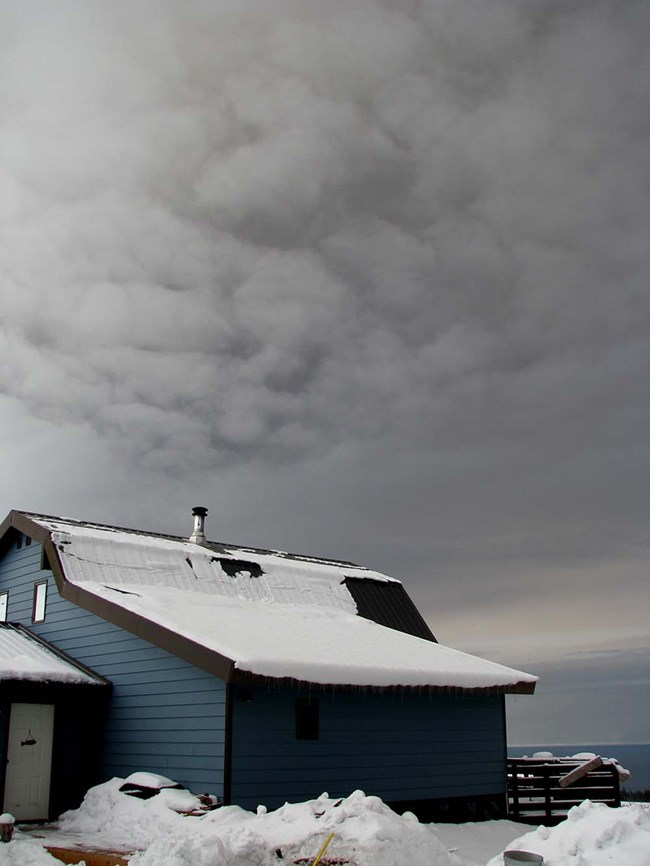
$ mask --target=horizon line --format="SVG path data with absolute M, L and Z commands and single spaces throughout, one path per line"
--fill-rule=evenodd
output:
M 650 746 L 650 741 L 646 741 L 642 742 L 609 742 L 589 743 L 585 742 L 575 743 L 547 743 L 543 745 L 556 746 L 577 746 L 600 745 L 610 745 L 614 746 L 629 745 L 645 745 Z M 540 744 L 523 743 L 525 744 L 515 743 L 508 743 L 508 747 L 513 747 L 520 748 L 534 746 Z

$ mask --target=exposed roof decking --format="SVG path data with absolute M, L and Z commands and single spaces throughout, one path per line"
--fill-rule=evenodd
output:
M 358 615 L 366 618 L 372 621 L 417 637 L 436 642 L 434 635 L 410 598 L 399 583 L 378 583 L 359 579 L 354 577 L 346 577 L 345 583 L 356 604 Z

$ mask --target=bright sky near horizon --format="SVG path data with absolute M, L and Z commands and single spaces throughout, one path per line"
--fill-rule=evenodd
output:
M 353 560 L 401 579 L 442 642 L 542 676 L 537 695 L 510 702 L 510 734 L 516 742 L 634 742 L 650 740 L 649 424 L 648 356 L 650 5 L 642 0 L 493 0 L 275 0 L 165 0 L 134 0 L 128 7 L 102 0 L 7 0 L 0 9 L 0 304 L 0 512 L 16 508 L 189 535 L 191 505 L 206 504 L 211 539 Z

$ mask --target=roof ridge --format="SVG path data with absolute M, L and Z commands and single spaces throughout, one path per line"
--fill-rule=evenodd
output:
M 230 549 L 257 554 L 278 556 L 285 559 L 318 563 L 326 565 L 346 566 L 363 571 L 370 571 L 367 567 L 346 560 L 327 558 L 315 555 L 294 553 L 286 551 L 213 541 L 208 540 L 206 546 L 216 552 L 225 552 Z M 37 520 L 41 519 L 71 524 L 76 526 L 103 529 L 143 536 L 165 539 L 182 543 L 187 543 L 190 537 L 187 537 L 91 521 L 84 521 L 73 518 L 43 514 L 35 512 L 20 511 L 25 517 Z

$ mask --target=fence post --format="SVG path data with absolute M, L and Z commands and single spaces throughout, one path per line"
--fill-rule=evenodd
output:
M 544 784 L 545 810 L 547 819 L 550 820 L 552 817 L 552 808 L 550 786 L 550 780 L 551 766 L 546 765 L 541 768 L 543 776 Z
M 610 767 L 612 773 L 615 804 L 616 807 L 620 807 L 621 802 L 620 779 L 616 765 L 612 763 Z
M 518 821 L 520 817 L 519 800 L 518 768 L 516 764 L 508 763 L 508 778 L 511 784 L 511 789 L 514 819 Z

